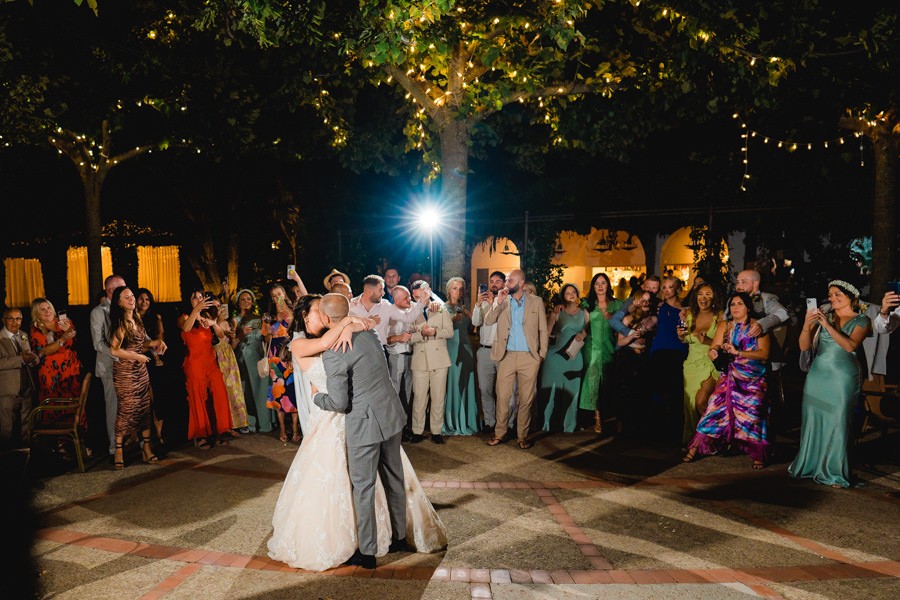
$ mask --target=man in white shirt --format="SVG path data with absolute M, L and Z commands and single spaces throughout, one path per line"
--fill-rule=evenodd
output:
M 391 320 L 406 323 L 415 323 L 418 317 L 422 315 L 424 305 L 418 301 L 409 310 L 405 311 L 383 299 L 385 281 L 380 275 L 369 275 L 363 281 L 363 292 L 357 297 L 353 298 L 350 302 L 350 315 L 368 318 L 378 317 L 379 320 L 374 329 L 376 334 L 383 346 L 387 345 L 388 330 Z
M 476 353 L 476 367 L 481 400 L 481 404 L 484 426 L 480 433 L 484 434 L 493 433 L 496 422 L 496 405 L 495 386 L 498 363 L 491 358 L 492 347 L 496 337 L 497 324 L 488 325 L 484 324 L 484 316 L 491 308 L 497 293 L 505 287 L 506 277 L 504 273 L 499 271 L 495 271 L 490 274 L 488 290 L 481 293 L 472 312 L 472 325 L 478 327 L 480 346 Z M 513 429 L 517 411 L 517 389 L 510 398 L 509 429 Z
M 410 413 L 412 390 L 412 377 L 410 366 L 412 351 L 410 340 L 412 333 L 415 329 L 415 325 L 391 319 L 388 330 L 386 350 L 391 382 L 397 391 L 408 417 Z M 411 310 L 411 294 L 405 286 L 398 285 L 394 286 L 394 306 L 404 311 Z
M 113 380 L 113 363 L 118 360 L 110 354 L 110 318 L 109 314 L 111 298 L 115 289 L 126 284 L 123 278 L 118 275 L 109 275 L 104 282 L 106 297 L 90 312 L 90 322 L 93 347 L 97 353 L 96 357 L 95 376 L 101 380 L 104 396 L 107 431 L 109 442 L 109 453 L 112 457 L 115 452 L 115 424 L 117 413 L 117 398 Z

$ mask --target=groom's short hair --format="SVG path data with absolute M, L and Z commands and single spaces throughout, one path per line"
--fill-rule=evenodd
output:
M 320 304 L 320 310 L 333 321 L 338 321 L 349 315 L 349 301 L 344 295 L 336 293 L 329 293 L 322 296 Z

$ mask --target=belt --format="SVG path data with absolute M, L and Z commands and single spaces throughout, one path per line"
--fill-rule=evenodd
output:
M 493 347 L 490 345 L 481 344 L 481 347 L 483 348 L 487 348 L 489 349 Z

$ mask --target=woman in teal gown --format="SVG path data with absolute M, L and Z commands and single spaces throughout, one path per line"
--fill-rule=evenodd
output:
M 587 308 L 589 315 L 588 339 L 582 349 L 585 369 L 579 396 L 579 408 L 593 413 L 593 430 L 598 433 L 603 432 L 603 420 L 600 408 L 600 395 L 607 368 L 613 357 L 616 346 L 614 342 L 614 333 L 609 323 L 610 317 L 621 309 L 624 303 L 614 298 L 609 278 L 605 273 L 597 273 L 592 279 L 587 299 Z
M 459 277 L 453 277 L 446 283 L 447 302 L 441 310 L 448 310 L 453 318 L 454 336 L 447 340 L 447 348 L 451 363 L 448 374 L 444 422 L 442 429 L 442 435 L 471 435 L 479 431 L 477 398 L 476 393 L 474 355 L 469 336 L 471 325 L 471 313 L 462 305 L 465 294 L 465 281 Z
M 816 329 L 820 328 L 815 354 L 804 386 L 802 408 L 801 440 L 798 455 L 788 469 L 791 476 L 798 478 L 811 478 L 816 482 L 838 488 L 850 487 L 850 469 L 848 456 L 854 408 L 859 401 L 862 378 L 861 367 L 856 354 L 861 342 L 871 333 L 871 323 L 868 317 L 860 313 L 858 290 L 847 282 L 836 280 L 829 283 L 828 297 L 832 310 L 826 313 L 819 309 L 807 313 L 798 344 L 801 351 L 812 349 Z
M 566 349 L 575 337 L 583 341 L 587 335 L 586 328 L 589 321 L 588 312 L 579 306 L 580 292 L 574 284 L 564 284 L 558 295 L 556 303 L 562 309 L 551 314 L 548 329 L 553 337 L 541 370 L 538 401 L 543 415 L 543 431 L 557 431 L 574 432 L 577 426 L 577 415 L 584 363 L 581 351 L 576 352 L 572 358 L 566 353 Z
M 236 327 L 236 335 L 232 341 L 238 363 L 251 430 L 267 433 L 272 431 L 275 423 L 274 412 L 266 406 L 268 392 L 269 378 L 259 377 L 257 362 L 265 356 L 264 340 L 260 332 L 263 318 L 254 310 L 255 296 L 251 290 L 243 289 L 238 292 L 237 299 L 238 311 L 235 317 Z

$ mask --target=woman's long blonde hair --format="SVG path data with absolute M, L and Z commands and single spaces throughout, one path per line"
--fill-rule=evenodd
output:
M 53 311 L 54 317 L 56 317 L 57 313 L 53 303 L 46 298 L 42 297 L 38 297 L 33 300 L 31 304 L 31 315 L 32 323 L 42 331 L 45 333 L 50 331 L 44 324 L 40 318 L 39 311 L 39 306 L 44 303 L 48 303 Z

